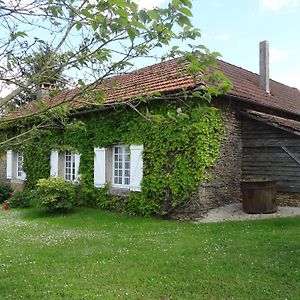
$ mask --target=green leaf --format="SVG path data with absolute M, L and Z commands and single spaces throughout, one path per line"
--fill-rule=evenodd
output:
M 123 0 L 110 0 L 110 2 L 118 6 L 126 8 L 125 7 L 127 6 L 125 1 Z
M 11 41 L 12 41 L 18 38 L 19 37 L 25 37 L 27 36 L 26 32 L 22 31 L 17 31 L 19 32 L 12 33 L 10 37 L 11 37 Z
M 180 7 L 179 9 L 178 7 L 178 11 L 182 12 L 183 14 L 189 17 L 192 17 L 192 13 L 191 13 L 190 9 L 184 7 Z
M 82 11 L 81 9 L 81 14 L 86 17 L 89 18 L 93 18 L 94 17 L 92 13 L 89 13 L 91 12 L 87 9 L 83 9 Z
M 146 23 L 149 19 L 149 17 L 146 11 L 145 10 L 141 10 L 139 13 L 139 16 L 142 22 Z
M 92 21 L 91 24 L 92 29 L 95 31 L 96 31 L 99 26 L 99 23 L 95 21 Z
M 139 28 L 144 29 L 145 28 L 144 24 L 141 23 L 141 22 L 134 20 L 131 22 L 131 26 L 132 25 Z
M 179 26 L 184 27 L 185 25 L 190 26 L 192 26 L 189 18 L 183 15 L 180 15 L 177 20 L 178 25 L 181 25 Z
M 123 9 L 119 8 L 115 10 L 115 14 L 119 15 L 119 16 L 127 18 L 129 15 L 130 17 L 130 15 L 126 9 Z
M 77 22 L 75 27 L 76 27 L 77 30 L 80 30 L 82 27 L 82 23 L 81 22 Z
M 179 6 L 181 3 L 181 1 L 179 0 L 172 0 L 172 5 L 175 6 Z
M 192 4 L 190 0 L 181 0 L 181 4 L 182 3 L 189 8 L 192 8 Z
M 158 20 L 160 16 L 156 10 L 150 10 L 148 13 L 149 17 L 153 20 Z
M 138 33 L 134 28 L 130 27 L 129 27 L 126 29 L 129 37 L 131 41 L 135 41 L 134 40 L 138 34 Z

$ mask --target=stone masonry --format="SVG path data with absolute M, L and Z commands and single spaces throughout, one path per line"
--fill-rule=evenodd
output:
M 218 207 L 226 204 L 240 201 L 240 182 L 242 174 L 241 168 L 242 162 L 242 153 L 241 130 L 240 120 L 237 117 L 235 107 L 224 101 L 215 103 L 215 106 L 222 110 L 225 129 L 225 135 L 222 144 L 220 157 L 215 166 L 210 169 L 209 172 L 212 176 L 212 180 L 200 182 L 198 187 L 198 191 L 186 205 L 177 209 L 171 217 L 173 218 L 188 219 L 194 219 L 202 216 L 210 209 Z
M 300 193 L 294 193 L 282 192 L 278 192 L 277 195 L 277 200 L 279 205 L 282 206 L 289 206 L 300 207 Z
M 6 173 L 6 154 L 0 154 L 0 182 L 7 182 Z

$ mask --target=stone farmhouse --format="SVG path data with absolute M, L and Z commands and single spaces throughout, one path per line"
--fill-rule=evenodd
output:
M 200 181 L 196 192 L 191 195 L 191 199 L 187 203 L 176 208 L 171 214 L 184 215 L 190 218 L 198 217 L 209 209 L 229 203 L 240 201 L 240 183 L 243 178 L 250 176 L 275 178 L 277 182 L 278 197 L 280 204 L 300 206 L 300 90 L 269 79 L 268 46 L 267 42 L 260 42 L 260 73 L 257 74 L 218 59 L 218 69 L 229 78 L 233 86 L 229 93 L 214 98 L 211 104 L 222 112 L 223 123 L 225 128 L 225 136 L 222 142 L 220 157 L 209 170 L 213 179 Z M 188 93 L 202 88 L 191 76 L 178 76 L 181 67 L 178 63 L 178 59 L 173 59 L 112 78 L 117 84 L 105 86 L 106 98 L 106 103 L 117 103 L 121 105 L 131 99 L 143 95 L 154 95 L 159 92 L 167 98 L 184 89 Z M 143 152 L 147 146 L 143 144 L 123 144 L 121 140 L 105 147 L 94 145 L 93 180 L 93 187 L 101 189 L 109 182 L 111 193 L 124 196 L 131 191 L 138 193 L 142 192 L 144 171 Z M 80 167 L 84 157 L 79 152 L 65 151 L 58 149 L 52 149 L 49 153 L 49 175 L 53 176 L 62 175 L 66 180 L 73 181 L 78 179 Z M 16 190 L 22 190 L 26 175 L 22 169 L 23 153 L 5 149 L 0 158 L 0 180 L 8 180 Z M 74 100 L 72 104 L 75 110 L 73 115 L 78 118 L 106 114 L 109 109 L 92 108 L 88 109 L 78 100 Z M 52 98 L 48 105 L 55 106 L 60 98 Z M 21 109 L 14 114 L 23 114 Z M 73 95 L 70 90 L 67 96 Z

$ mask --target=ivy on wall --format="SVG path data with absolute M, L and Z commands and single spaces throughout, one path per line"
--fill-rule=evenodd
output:
M 208 179 L 207 168 L 212 166 L 220 154 L 221 141 L 224 131 L 221 112 L 215 108 L 196 100 L 178 108 L 175 103 L 154 101 L 141 108 L 139 113 L 130 108 L 123 107 L 118 110 L 112 110 L 78 117 L 79 120 L 71 120 L 75 126 L 71 126 L 65 130 L 44 130 L 30 143 L 22 145 L 24 153 L 24 170 L 27 175 L 26 189 L 32 189 L 39 178 L 49 177 L 50 171 L 50 155 L 51 149 L 78 151 L 81 155 L 80 169 L 81 179 L 81 185 L 80 204 L 118 210 L 131 214 L 154 215 L 152 214 L 167 215 L 175 208 L 186 203 L 196 191 L 200 180 Z M 144 162 L 142 192 L 130 192 L 127 197 L 109 196 L 108 187 L 97 189 L 93 187 L 93 175 L 94 147 L 106 147 L 116 143 L 129 144 L 144 144 L 143 158 Z

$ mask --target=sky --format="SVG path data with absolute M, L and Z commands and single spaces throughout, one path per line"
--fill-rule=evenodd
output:
M 194 26 L 200 29 L 202 36 L 194 42 L 197 44 L 203 44 L 212 51 L 217 51 L 223 56 L 220 58 L 227 62 L 257 73 L 259 69 L 259 42 L 265 40 L 269 41 L 270 49 L 270 77 L 275 80 L 300 89 L 300 0 L 192 0 L 193 6 L 192 10 L 193 16 L 192 21 Z M 140 8 L 146 8 L 150 9 L 156 6 L 165 7 L 170 0 L 134 0 L 139 3 Z M 135 69 L 144 66 L 154 63 L 153 60 L 144 59 L 135 64 Z M 0 90 L 0 97 L 10 92 L 10 88 L 5 87 Z M 180 46 L 185 50 L 188 49 L 183 42 Z M 20 0 L 25 3 L 32 0 Z
M 197 42 L 197 44 L 203 44 L 212 51 L 217 51 L 222 55 L 222 59 L 233 64 L 257 73 L 259 69 L 259 42 L 265 40 L 269 41 L 270 49 L 270 77 L 275 80 L 300 89 L 300 0 L 248 0 L 244 1 L 238 0 L 193 0 L 193 25 L 200 29 L 202 36 Z M 164 0 L 139 0 L 141 7 L 150 8 L 154 6 L 162 6 L 169 1 Z

